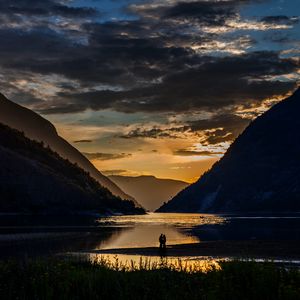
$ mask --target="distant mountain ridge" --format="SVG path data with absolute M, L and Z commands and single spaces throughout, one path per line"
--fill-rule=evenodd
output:
M 38 141 L 42 141 L 61 156 L 69 160 L 74 163 L 76 163 L 93 177 L 102 185 L 110 190 L 114 194 L 124 199 L 134 200 L 133 197 L 126 194 L 114 183 L 105 176 L 98 170 L 94 166 L 90 161 L 75 148 L 57 134 L 57 132 L 53 124 L 36 113 L 9 100 L 0 93 L 0 122 L 12 128 L 22 131 L 30 139 Z
M 131 194 L 143 207 L 151 211 L 153 211 L 163 204 L 165 202 L 169 200 L 174 196 L 180 191 L 188 186 L 189 184 L 185 182 L 177 180 L 169 179 L 163 179 L 157 178 L 153 176 L 139 176 L 135 177 L 125 176 L 119 176 L 113 175 L 108 177 L 119 186 L 127 193 Z
M 300 88 L 292 96 L 275 105 L 269 110 L 252 122 L 230 147 L 222 159 L 218 162 L 195 183 L 179 193 L 170 201 L 158 209 L 159 212 L 206 212 L 210 213 L 225 212 L 291 212 L 300 211 Z
M 138 214 L 145 213 L 143 209 L 135 207 L 135 203 L 130 200 L 124 200 L 115 196 L 107 189 L 103 187 L 84 170 L 64 159 L 43 144 L 29 139 L 21 132 L 0 123 L 0 213 L 7 213 L 15 212 L 22 213 L 65 214 L 77 212 L 92 212 L 102 214 L 110 214 L 114 213 L 123 214 Z

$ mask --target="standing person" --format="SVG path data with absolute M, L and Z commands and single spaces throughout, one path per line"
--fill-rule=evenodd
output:
M 166 236 L 165 234 L 161 234 L 159 238 L 159 242 L 160 244 L 159 248 L 162 249 L 166 249 Z
M 162 249 L 163 249 L 164 239 L 164 234 L 161 233 L 160 237 L 159 238 L 159 242 L 160 244 L 159 248 Z
M 162 245 L 163 249 L 166 249 L 166 243 L 167 239 L 166 241 L 166 236 L 164 233 L 162 237 L 162 243 L 163 241 Z

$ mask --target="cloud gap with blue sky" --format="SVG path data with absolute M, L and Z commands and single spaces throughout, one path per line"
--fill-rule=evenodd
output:
M 8 1 L 0 0 L 0 91 L 14 101 L 40 113 L 55 124 L 60 134 L 86 154 L 99 169 L 115 175 L 117 170 L 128 175 L 152 174 L 160 177 L 194 181 L 220 157 L 251 120 L 295 90 L 299 83 L 300 47 L 300 4 L 293 0 L 167 0 L 163 1 L 149 0 L 89 0 L 85 1 L 59 0 L 14 0 Z

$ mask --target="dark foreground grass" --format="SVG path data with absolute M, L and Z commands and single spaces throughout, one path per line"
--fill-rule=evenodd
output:
M 0 299 L 6 300 L 11 299 L 27 299 L 31 300 L 56 299 L 132 299 L 136 300 L 141 299 L 230 299 L 273 299 L 300 299 L 300 273 L 298 269 L 286 269 L 270 263 L 240 262 L 239 261 L 222 263 L 220 270 L 213 268 L 206 273 L 199 270 L 185 270 L 179 271 L 167 265 L 157 268 L 145 268 L 126 271 L 117 265 L 108 267 L 105 263 L 97 264 L 93 263 L 55 260 L 36 260 L 21 263 L 12 261 L 6 262 L 0 262 Z

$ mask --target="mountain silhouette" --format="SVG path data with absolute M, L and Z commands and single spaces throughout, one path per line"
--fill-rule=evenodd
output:
M 185 182 L 177 180 L 167 179 L 163 179 L 157 178 L 153 176 L 136 176 L 138 177 L 122 176 L 113 175 L 108 177 L 119 186 L 122 190 L 131 195 L 145 208 L 148 210 L 153 211 L 159 207 L 165 202 L 168 201 L 180 191 L 188 186 L 189 184 Z
M 134 202 L 130 200 L 124 200 L 115 196 L 107 189 L 103 187 L 85 171 L 69 161 L 62 158 L 43 143 L 28 139 L 23 133 L 0 123 L 0 213 L 7 213 L 15 212 L 24 213 L 50 213 L 63 214 L 73 212 L 83 212 L 91 211 L 108 214 L 115 213 L 129 214 L 144 213 L 144 209 L 136 207 Z
M 69 160 L 73 163 L 76 163 L 93 177 L 103 186 L 109 189 L 113 194 L 122 198 L 123 199 L 128 199 L 133 200 L 133 197 L 126 194 L 114 183 L 105 176 L 98 170 L 94 166 L 91 162 L 74 147 L 56 133 L 57 132 L 53 124 L 36 113 L 9 100 L 0 93 L 0 122 L 7 125 L 12 128 L 22 131 L 30 139 L 38 141 L 43 141 L 45 145 L 49 145 L 52 150 L 56 152 L 62 157 Z
M 291 212 L 300 211 L 300 92 L 299 88 L 292 96 L 275 105 L 269 110 L 252 122 L 230 147 L 222 159 L 213 166 L 211 170 L 204 174 L 198 181 L 179 193 L 170 201 L 157 210 L 161 212 L 264 212 Z

